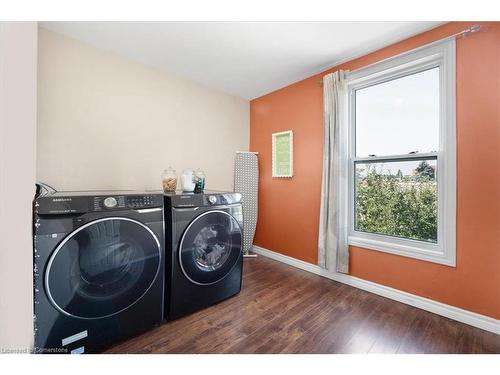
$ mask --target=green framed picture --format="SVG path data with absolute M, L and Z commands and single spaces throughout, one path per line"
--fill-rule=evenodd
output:
M 272 177 L 291 178 L 293 175 L 293 130 L 281 132 L 272 134 Z

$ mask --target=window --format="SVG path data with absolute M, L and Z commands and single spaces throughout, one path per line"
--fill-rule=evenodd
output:
M 348 169 L 348 200 L 349 244 L 366 248 L 454 266 L 455 258 L 455 41 L 451 40 L 415 50 L 350 73 L 348 80 L 348 120 L 349 126 Z

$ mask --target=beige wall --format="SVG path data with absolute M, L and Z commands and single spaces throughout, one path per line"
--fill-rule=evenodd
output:
M 33 345 L 32 258 L 32 201 L 34 194 L 36 164 L 35 160 L 36 132 L 36 82 L 37 44 L 37 22 L 0 22 L 0 351 L 29 349 Z
M 207 189 L 232 189 L 234 152 L 238 150 L 248 150 L 249 134 L 249 104 L 246 100 L 220 92 L 126 59 L 92 46 L 43 29 L 39 30 L 37 178 L 61 190 L 98 189 L 161 189 L 161 172 L 171 165 L 179 173 L 186 168 L 202 168 L 207 176 Z

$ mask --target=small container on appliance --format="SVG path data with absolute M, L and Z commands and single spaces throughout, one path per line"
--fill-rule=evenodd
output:
M 202 193 L 205 187 L 205 176 L 204 172 L 200 169 L 198 168 L 195 173 L 194 176 L 195 187 L 194 192 L 197 193 Z
M 171 192 L 175 192 L 177 185 L 177 175 L 175 170 L 170 167 L 168 169 L 163 171 L 162 175 L 162 179 L 163 191 L 166 193 Z
M 195 188 L 194 176 L 194 172 L 190 169 L 186 169 L 181 176 L 181 186 L 183 191 L 186 192 L 193 192 Z

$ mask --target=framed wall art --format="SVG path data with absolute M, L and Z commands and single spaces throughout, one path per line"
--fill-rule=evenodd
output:
M 272 177 L 285 178 L 291 178 L 293 175 L 293 131 L 291 130 L 281 132 L 272 134 Z

